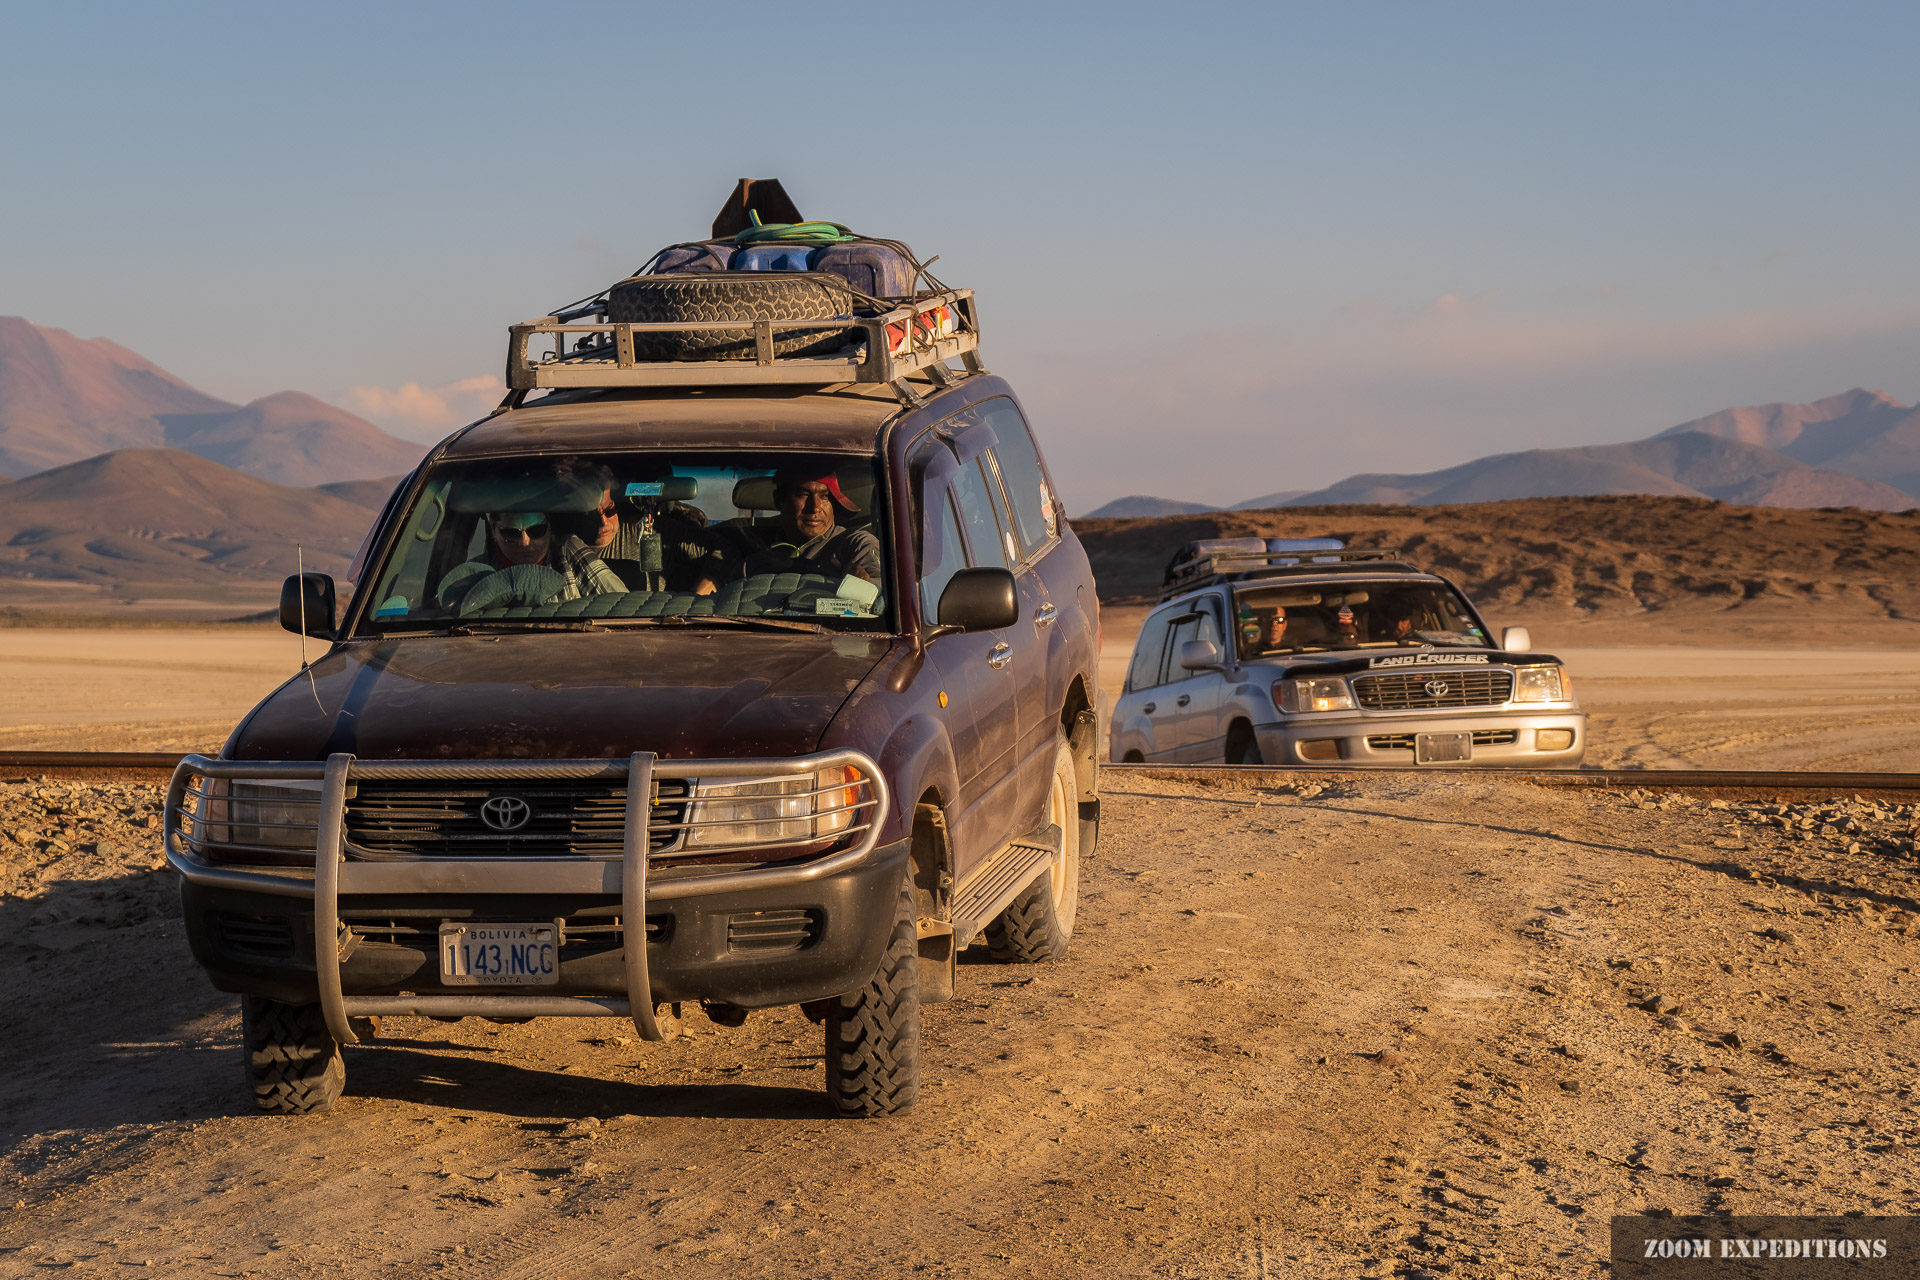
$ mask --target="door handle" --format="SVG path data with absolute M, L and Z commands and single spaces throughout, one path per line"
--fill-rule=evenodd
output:
M 987 662 L 989 666 L 997 670 L 1003 668 L 1012 661 L 1012 651 L 1009 645 L 1003 641 L 996 644 L 987 657 Z
M 1035 612 L 1034 622 L 1037 627 L 1044 628 L 1050 625 L 1056 621 L 1058 614 L 1056 607 L 1051 603 L 1045 603 Z
M 1156 709 L 1156 703 L 1152 702 L 1149 702 L 1144 705 L 1143 711 L 1147 714 L 1152 714 Z
M 1188 706 L 1191 700 L 1191 696 L 1183 693 L 1176 699 L 1176 705 L 1182 707 Z

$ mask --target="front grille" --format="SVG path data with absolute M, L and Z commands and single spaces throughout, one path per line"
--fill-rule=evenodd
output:
M 503 783 L 435 784 L 377 781 L 359 782 L 345 809 L 345 837 L 350 852 L 373 858 L 585 856 L 617 860 L 623 852 L 627 790 L 624 783 L 597 781 L 530 781 L 525 785 Z M 686 817 L 688 786 L 686 779 L 657 778 L 655 804 L 650 815 L 649 853 L 660 853 L 676 846 Z M 507 798 L 522 801 L 530 812 L 523 826 L 504 833 L 483 821 L 482 808 L 490 800 Z
M 246 957 L 268 959 L 292 957 L 294 949 L 291 921 L 286 918 L 222 916 L 217 921 L 218 935 L 223 948 L 234 954 Z
M 408 946 L 431 954 L 436 947 L 442 917 L 435 915 L 401 917 L 365 915 L 351 911 L 342 913 L 342 922 L 364 941 Z M 586 916 L 559 920 L 562 958 L 573 959 L 619 949 L 625 944 L 620 916 Z M 672 939 L 674 918 L 669 912 L 646 916 L 645 927 L 648 944 L 659 945 Z M 510 923 L 526 923 L 525 917 L 515 917 Z
M 1414 735 L 1409 734 L 1370 735 L 1366 740 L 1369 747 L 1376 750 L 1401 750 L 1412 751 L 1415 747 Z M 1511 745 L 1518 740 L 1518 730 L 1475 730 L 1471 733 L 1473 746 Z
M 1457 669 L 1408 671 L 1362 676 L 1352 682 L 1359 705 L 1368 710 L 1401 710 L 1500 705 L 1508 701 L 1512 694 L 1513 674 L 1503 670 L 1462 670 Z
M 728 923 L 729 950 L 740 952 L 770 952 L 800 950 L 813 941 L 817 928 L 816 913 L 803 909 L 782 909 L 765 911 L 733 914 Z

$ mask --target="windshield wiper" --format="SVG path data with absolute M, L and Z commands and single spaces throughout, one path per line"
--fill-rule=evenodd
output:
M 598 619 L 524 619 L 473 619 L 451 625 L 439 634 L 457 636 L 516 631 L 551 632 L 580 632 L 609 629 Z
M 614 625 L 630 623 L 689 628 L 712 627 L 724 627 L 817 634 L 831 634 L 833 629 L 817 623 L 752 616 L 693 614 L 689 615 L 668 615 L 651 618 L 609 619 L 608 623 Z

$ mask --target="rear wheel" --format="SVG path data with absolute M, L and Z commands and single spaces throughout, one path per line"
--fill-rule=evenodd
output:
M 247 995 L 241 1002 L 245 1077 L 257 1111 L 272 1114 L 301 1114 L 327 1111 L 343 1093 L 345 1073 L 340 1046 L 328 1029 L 319 1004 L 294 1005 Z
M 984 930 L 991 956 L 1002 963 L 1034 963 L 1057 959 L 1066 954 L 1077 914 L 1078 867 L 1081 831 L 1078 782 L 1070 747 L 1063 741 L 1058 745 L 1049 794 L 1048 821 L 1061 832 L 1061 855 L 1054 859 L 1048 873 L 1037 880 Z
M 829 1001 L 825 1023 L 827 1090 L 836 1115 L 848 1118 L 888 1116 L 906 1110 L 918 1099 L 920 1022 L 915 903 L 910 879 L 902 883 L 888 946 L 874 975 L 861 990 Z
M 1237 721 L 1229 728 L 1225 753 L 1225 763 L 1233 765 L 1260 765 L 1264 763 L 1257 740 L 1250 725 L 1243 721 Z

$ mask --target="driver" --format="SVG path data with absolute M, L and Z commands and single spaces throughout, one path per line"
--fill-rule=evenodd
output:
M 836 522 L 836 512 L 857 513 L 858 507 L 846 497 L 833 470 L 823 464 L 784 467 L 774 476 L 774 496 L 786 541 L 777 542 L 745 557 L 744 576 L 789 572 L 820 575 L 836 580 L 849 575 L 877 584 L 881 577 L 880 541 L 870 530 L 845 528 Z
M 556 544 L 551 518 L 544 512 L 494 512 L 486 516 L 487 546 L 481 558 L 457 566 L 444 577 L 439 594 L 441 604 L 451 606 L 460 602 L 483 578 L 521 566 L 544 566 L 558 574 L 557 590 L 540 604 L 606 592 L 624 592 L 626 588 L 619 578 L 575 537 Z
M 1264 611 L 1243 613 L 1240 628 L 1243 649 L 1248 655 L 1288 650 L 1291 646 L 1287 639 L 1287 614 L 1284 606 L 1275 606 L 1270 612 Z
M 1382 622 L 1382 631 L 1375 639 L 1404 643 L 1414 639 L 1412 605 L 1404 599 L 1394 599 L 1384 603 L 1379 612 Z

